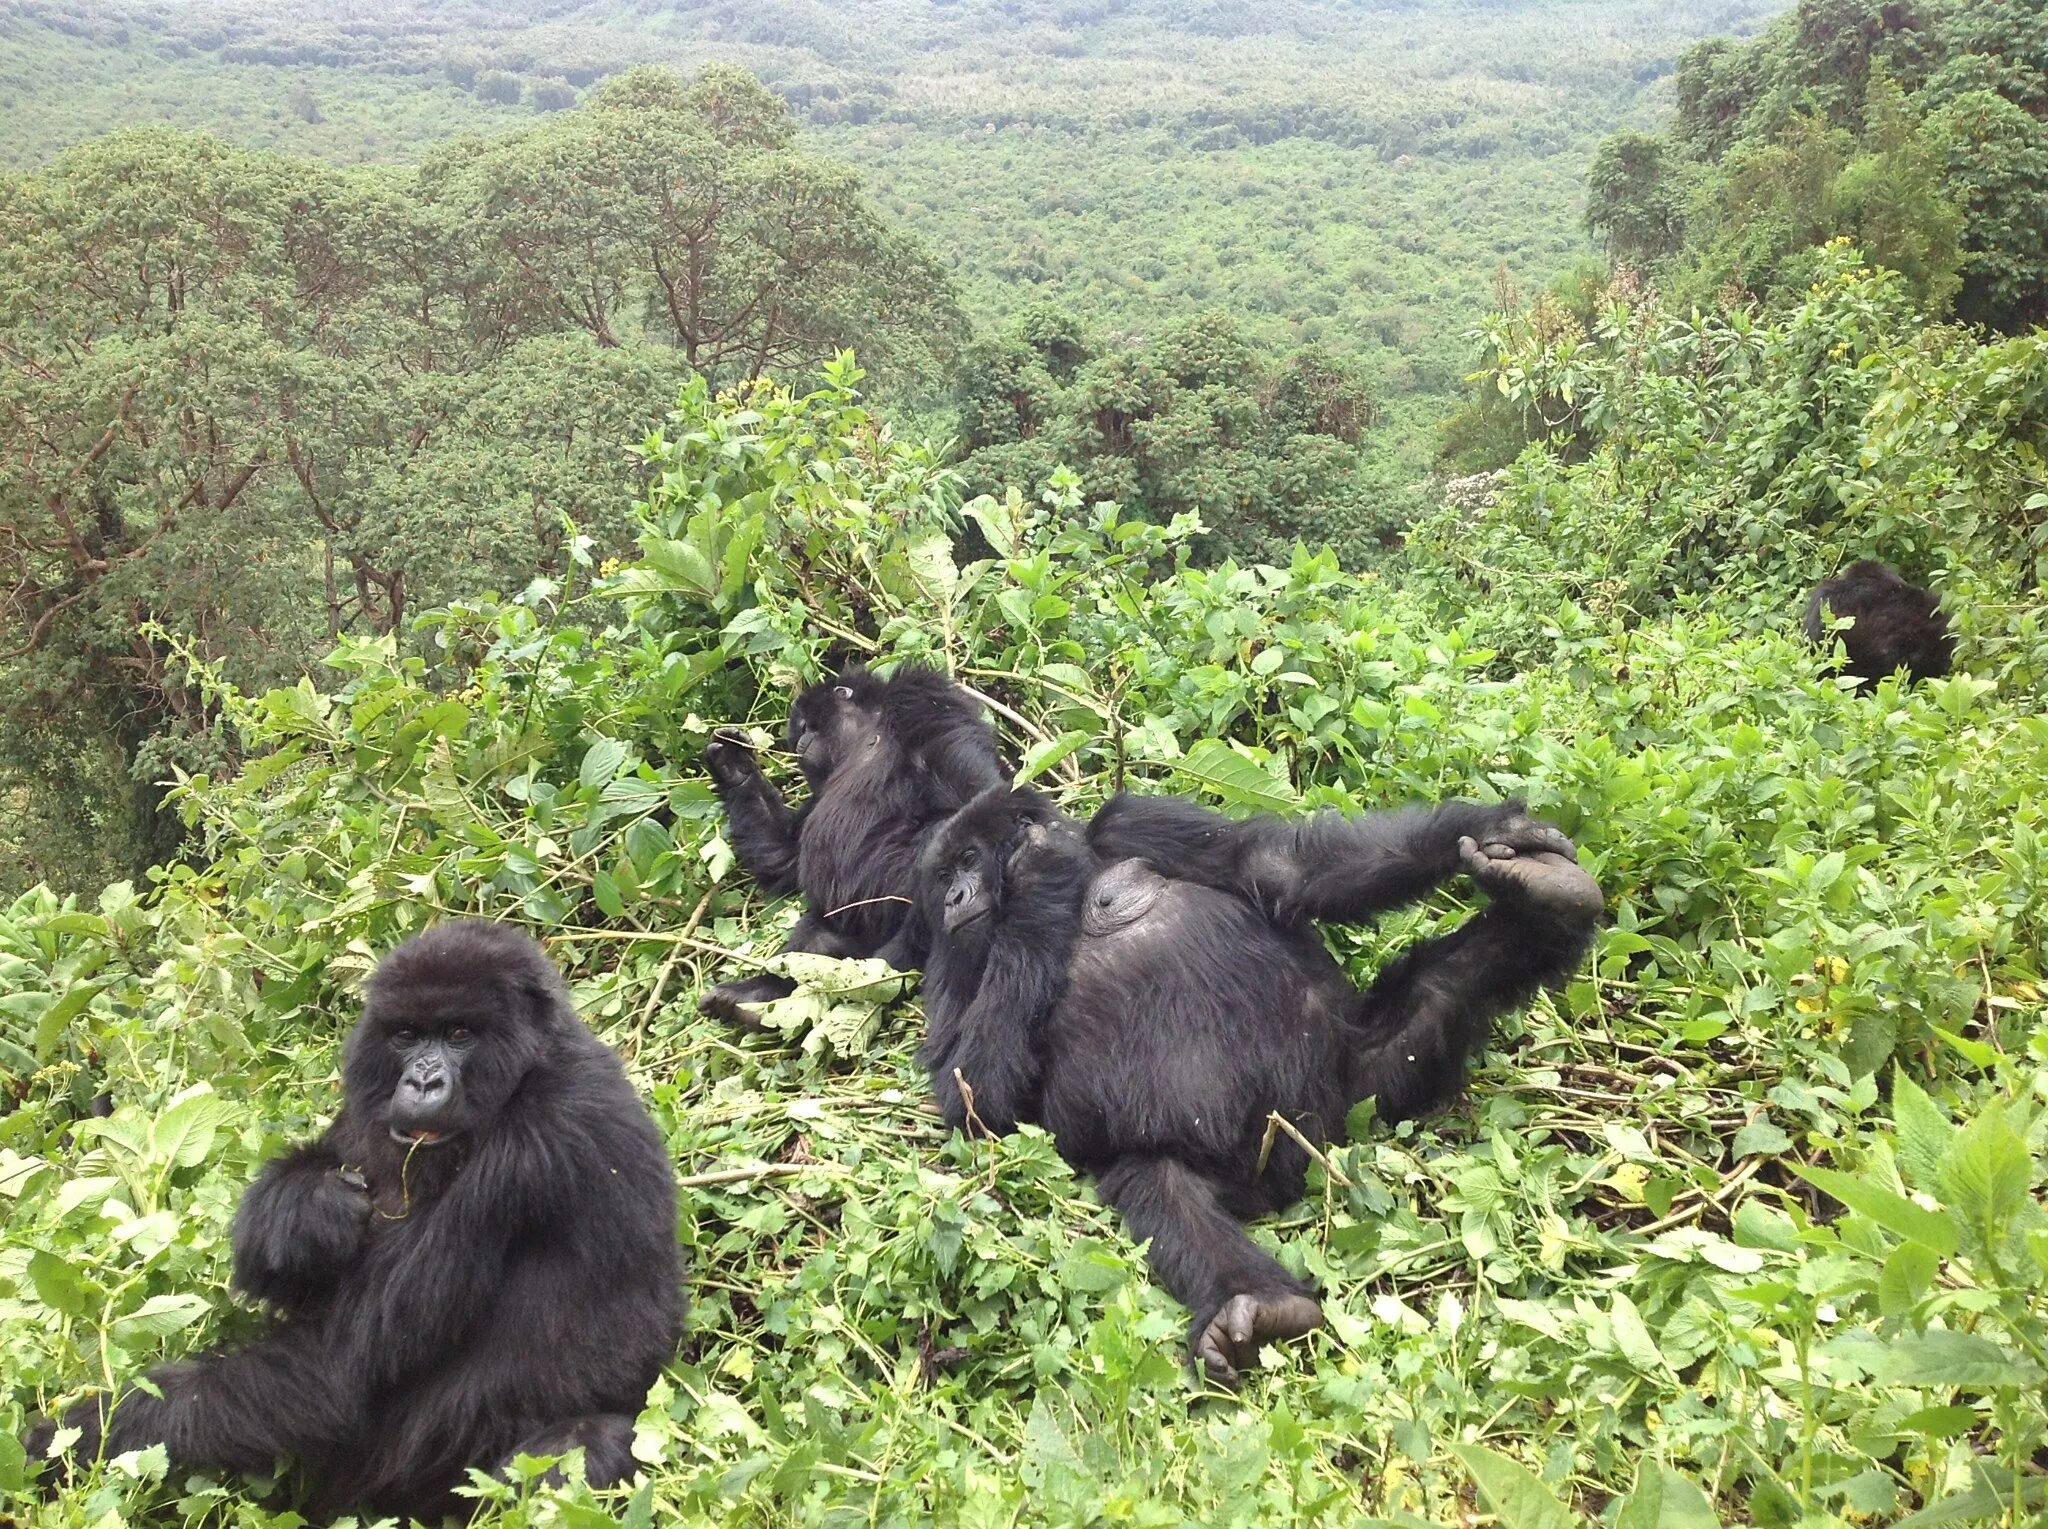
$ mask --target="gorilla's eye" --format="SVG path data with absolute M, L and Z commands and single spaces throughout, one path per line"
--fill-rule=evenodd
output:
M 962 871 L 974 869 L 980 862 L 980 851 L 977 845 L 964 850 L 960 856 L 957 867 Z
M 409 1028 L 402 1028 L 391 1033 L 390 1042 L 397 1050 L 410 1050 L 417 1044 L 418 1038 L 417 1032 Z
M 468 1044 L 473 1038 L 471 1030 L 464 1026 L 456 1026 L 449 1031 L 448 1039 L 454 1044 L 463 1045 Z
M 849 702 L 854 699 L 854 694 L 850 687 L 842 685 L 834 687 L 834 694 L 838 697 Z

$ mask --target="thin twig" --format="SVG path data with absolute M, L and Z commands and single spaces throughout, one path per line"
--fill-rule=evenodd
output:
M 1269 1114 L 1267 1128 L 1259 1154 L 1257 1172 L 1264 1173 L 1276 1132 L 1284 1132 L 1304 1150 L 1310 1158 L 1321 1166 L 1328 1178 L 1349 1189 L 1353 1184 L 1325 1153 L 1314 1144 L 1291 1122 L 1276 1111 Z
M 675 1181 L 680 1188 L 699 1188 L 746 1181 L 759 1178 L 786 1177 L 815 1172 L 842 1175 L 850 1174 L 853 1170 L 842 1164 L 830 1162 L 762 1164 L 680 1176 Z

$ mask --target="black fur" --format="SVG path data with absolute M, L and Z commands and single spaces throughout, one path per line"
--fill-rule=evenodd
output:
M 929 1028 L 923 1055 L 947 1121 L 1004 1132 L 1021 1120 L 1043 1123 L 1071 1163 L 1098 1175 L 1101 1195 L 1123 1212 L 1167 1286 L 1192 1309 L 1191 1347 L 1214 1379 L 1230 1384 L 1264 1340 L 1303 1332 L 1320 1318 L 1307 1289 L 1245 1235 L 1239 1220 L 1288 1204 L 1302 1191 L 1307 1154 L 1283 1133 L 1259 1166 L 1275 1110 L 1315 1143 L 1341 1138 L 1349 1107 L 1370 1096 L 1384 1119 L 1417 1116 L 1453 1096 L 1493 1017 L 1569 974 L 1583 958 L 1600 912 L 1600 894 L 1563 835 L 1509 807 L 1462 804 L 1366 816 L 1232 821 L 1176 799 L 1118 796 L 1083 830 L 1033 791 L 991 791 L 935 833 L 921 862 L 918 898 L 939 924 L 923 990 Z M 1491 893 L 1491 905 L 1452 933 L 1420 943 L 1359 992 L 1323 947 L 1315 920 L 1358 920 L 1421 897 L 1463 869 Z
M 1882 561 L 1862 560 L 1817 586 L 1810 596 L 1803 619 L 1807 639 L 1824 647 L 1831 641 L 1824 622 L 1824 611 L 1852 622 L 1839 635 L 1847 657 L 1846 668 L 1866 691 L 1902 667 L 1913 680 L 1949 674 L 1953 655 L 1953 640 L 1935 594 L 1925 588 L 1908 582 Z
M 88 1399 L 64 1418 L 85 1431 L 71 1458 L 84 1460 L 163 1443 L 176 1470 L 265 1471 L 283 1457 L 305 1468 L 315 1519 L 355 1508 L 432 1520 L 461 1506 L 451 1493 L 471 1468 L 498 1469 L 517 1453 L 556 1454 L 581 1446 L 593 1485 L 630 1477 L 633 1421 L 679 1338 L 683 1313 L 674 1175 L 663 1141 L 614 1055 L 577 1019 L 557 970 L 534 942 L 507 927 L 452 921 L 405 942 L 378 967 L 344 1057 L 344 1105 L 325 1135 L 269 1163 L 241 1202 L 233 1232 L 235 1285 L 277 1307 L 280 1319 L 259 1342 L 152 1371 L 162 1398 L 131 1388 L 110 1408 Z M 434 1145 L 399 1139 L 393 1101 L 408 1131 L 437 1131 Z M 32 1455 L 45 1454 L 55 1425 L 45 1420 L 29 1437 Z
M 927 667 L 906 664 L 884 680 L 856 666 L 798 696 L 789 716 L 788 746 L 798 757 L 811 795 L 799 808 L 789 808 L 743 743 L 714 737 L 704 760 L 728 816 L 731 841 L 739 863 L 772 895 L 801 891 L 808 904 L 784 948 L 841 957 L 881 957 L 899 970 L 922 966 L 930 943 L 927 923 L 910 903 L 918 852 L 933 828 L 979 794 L 1006 781 L 993 733 L 976 700 L 942 673 Z M 715 987 L 699 1000 L 704 1011 L 744 1023 L 753 1018 L 747 1006 L 789 994 L 794 985 L 780 976 L 764 975 Z

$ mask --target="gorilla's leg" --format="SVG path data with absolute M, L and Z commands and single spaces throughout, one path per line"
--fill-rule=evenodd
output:
M 93 1461 L 162 1443 L 173 1470 L 263 1473 L 283 1457 L 318 1457 L 352 1435 L 357 1420 L 316 1349 L 287 1339 L 158 1368 L 149 1373 L 161 1397 L 134 1388 L 121 1393 L 110 1408 L 105 1397 L 90 1397 L 67 1411 L 62 1424 L 82 1431 L 65 1460 L 58 1462 L 52 1482 Z M 32 1459 L 44 1459 L 58 1424 L 46 1418 L 32 1427 L 25 1441 Z
M 1484 1045 L 1494 1017 L 1526 1002 L 1540 987 L 1561 981 L 1578 967 L 1590 943 L 1602 906 L 1601 892 L 1590 876 L 1565 854 L 1488 852 L 1466 838 L 1459 849 L 1465 868 L 1494 899 L 1488 908 L 1452 933 L 1419 943 L 1385 969 L 1363 996 L 1358 1015 L 1359 1040 L 1352 1057 L 1352 1098 L 1374 1097 L 1380 1118 L 1393 1121 L 1422 1115 L 1450 1100 L 1463 1085 L 1466 1060 Z
M 1162 1281 L 1193 1312 L 1189 1352 L 1209 1380 L 1232 1388 L 1266 1342 L 1296 1337 L 1321 1325 L 1321 1311 L 1304 1285 L 1254 1243 L 1227 1209 L 1215 1183 L 1173 1157 L 1126 1158 L 1098 1177 L 1099 1194 L 1123 1214 L 1135 1238 L 1150 1241 L 1150 1263 Z
M 705 992 L 699 999 L 699 1011 L 730 1023 L 749 1028 L 762 1028 L 762 1021 L 751 1007 L 793 994 L 797 985 L 787 977 L 765 971 L 753 977 L 721 984 Z M 864 954 L 855 943 L 827 928 L 821 914 L 807 910 L 793 928 L 784 950 L 848 958 Z
M 543 1429 L 520 1442 L 497 1472 L 502 1476 L 512 1456 L 558 1457 L 580 1447 L 584 1452 L 584 1478 L 589 1485 L 597 1489 L 616 1485 L 630 1478 L 638 1467 L 630 1451 L 637 1421 L 624 1413 L 600 1413 L 574 1418 Z M 542 1479 L 558 1486 L 563 1479 L 558 1467 L 550 1470 Z

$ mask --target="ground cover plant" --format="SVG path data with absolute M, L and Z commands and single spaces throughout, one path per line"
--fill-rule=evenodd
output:
M 2034 1523 L 2048 1506 L 2047 1042 L 2040 985 L 2048 742 L 2039 615 L 2048 342 L 1926 332 L 1893 281 L 1842 252 L 1805 302 L 1783 316 L 1681 319 L 1617 300 L 1610 335 L 1501 334 L 1494 376 L 1523 405 L 1577 411 L 1556 442 L 1528 451 L 1495 506 L 1421 531 L 1405 562 L 1362 576 L 1309 549 L 1267 566 L 1192 563 L 1199 521 L 1141 522 L 1056 474 L 1045 496 L 960 498 L 953 475 L 862 406 L 849 359 L 812 392 L 690 383 L 646 455 L 637 555 L 613 561 L 567 534 L 560 574 L 336 647 L 332 683 L 242 694 L 183 649 L 249 761 L 234 777 L 183 776 L 172 793 L 199 846 L 189 861 L 88 898 L 29 891 L 0 913 L 0 1195 L 0 1489 L 23 1481 L 17 1426 L 70 1392 L 247 1329 L 225 1294 L 228 1217 L 257 1162 L 329 1111 L 352 977 L 424 921 L 459 912 L 513 919 L 547 938 L 586 1016 L 624 1055 L 679 1163 L 694 1306 L 689 1335 L 639 1423 L 646 1482 L 621 1500 L 506 1483 L 483 1488 L 487 1521 L 511 1524 L 1570 1524 Z M 1324 1289 L 1328 1328 L 1274 1355 L 1234 1402 L 1195 1393 L 1179 1363 L 1179 1314 L 1114 1221 L 1033 1131 L 992 1144 L 943 1134 L 913 1059 L 920 1019 L 899 973 L 774 953 L 797 909 L 760 900 L 736 869 L 699 756 L 715 724 L 778 725 L 793 686 L 840 653 L 936 661 L 987 697 L 1018 773 L 1080 810 L 1124 783 L 1242 811 L 1513 794 L 1572 834 L 1608 896 L 1609 926 L 1581 976 L 1503 1027 L 1465 1102 L 1434 1121 L 1388 1130 L 1363 1112 L 1260 1241 Z M 1863 697 L 1827 674 L 1796 629 L 1799 590 L 1832 552 L 1885 557 L 1963 599 L 1953 677 Z M 39 1526 L 129 1522 L 147 1501 L 174 1523 L 285 1524 L 238 1485 L 171 1478 L 145 1453 L 18 1515 Z M 700 988 L 779 959 L 801 985 L 746 1036 L 697 1015 Z M 1362 976 L 1457 906 L 1449 899 L 1334 944 Z

